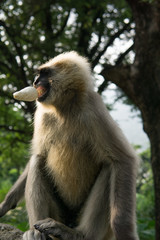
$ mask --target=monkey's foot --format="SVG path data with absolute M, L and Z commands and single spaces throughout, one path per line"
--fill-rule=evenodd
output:
M 74 240 L 81 240 L 83 239 L 83 235 L 81 233 L 74 229 L 70 228 L 65 225 L 50 218 L 47 218 L 47 219 L 39 221 L 34 225 L 35 229 L 39 230 L 40 232 L 46 234 L 44 235 L 49 235 L 53 236 L 62 240 L 69 240 L 67 239 Z
M 33 229 L 26 231 L 23 235 L 23 240 L 47 240 L 47 238 L 44 233 L 42 233 L 34 229 Z

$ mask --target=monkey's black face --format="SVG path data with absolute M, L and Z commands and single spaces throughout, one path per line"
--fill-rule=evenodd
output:
M 50 87 L 49 78 L 51 74 L 50 69 L 46 68 L 42 69 L 41 69 L 36 76 L 34 81 L 33 86 L 37 89 L 38 95 L 38 100 L 39 102 L 43 102 L 47 97 L 49 93 L 50 89 Z

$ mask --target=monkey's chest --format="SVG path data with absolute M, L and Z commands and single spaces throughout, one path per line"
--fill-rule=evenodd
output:
M 64 146 L 61 148 L 51 148 L 48 155 L 47 164 L 49 170 L 52 176 L 57 189 L 60 195 L 66 203 L 70 206 L 78 206 L 86 199 L 91 188 L 95 181 L 97 175 L 99 171 L 99 167 L 95 162 L 86 155 L 78 151 L 74 151 L 73 149 L 69 149 Z

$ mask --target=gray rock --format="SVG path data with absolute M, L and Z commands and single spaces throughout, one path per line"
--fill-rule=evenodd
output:
M 6 224 L 4 224 L 0 223 L 0 240 L 22 240 L 22 238 L 23 232 L 10 225 Z

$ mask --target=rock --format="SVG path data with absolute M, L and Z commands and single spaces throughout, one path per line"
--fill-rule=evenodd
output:
M 23 232 L 10 225 L 6 224 L 4 224 L 0 223 L 0 240 L 22 240 L 22 238 Z

